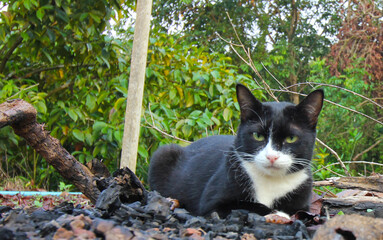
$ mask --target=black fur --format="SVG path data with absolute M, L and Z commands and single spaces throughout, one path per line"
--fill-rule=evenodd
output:
M 237 84 L 237 96 L 241 111 L 241 122 L 236 137 L 223 135 L 204 138 L 197 141 L 186 147 L 181 147 L 177 145 L 171 145 L 160 147 L 151 158 L 149 173 L 149 182 L 151 189 L 159 192 L 164 196 L 178 199 L 185 208 L 194 214 L 203 215 L 215 210 L 224 214 L 234 208 L 245 208 L 263 214 L 269 213 L 269 208 L 259 203 L 254 197 L 253 186 L 242 164 L 245 161 L 253 161 L 247 157 L 241 157 L 247 154 L 255 155 L 266 147 L 267 141 L 255 141 L 253 137 L 254 132 L 261 134 L 272 141 L 272 147 L 278 151 L 290 154 L 296 158 L 306 160 L 297 161 L 289 168 L 287 176 L 303 169 L 309 176 L 306 181 L 292 191 L 273 201 L 272 208 L 292 214 L 299 210 L 308 210 L 310 202 L 312 184 L 310 164 L 315 140 L 317 119 L 323 103 L 323 91 L 319 90 L 313 92 L 297 106 L 291 103 L 278 103 L 274 102 L 266 103 L 260 103 L 244 85 Z M 297 135 L 299 139 L 296 143 L 286 144 L 286 137 Z

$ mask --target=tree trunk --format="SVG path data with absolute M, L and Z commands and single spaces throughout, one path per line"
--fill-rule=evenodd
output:
M 125 122 L 120 167 L 127 167 L 135 173 L 136 165 L 137 153 L 139 136 L 143 94 L 145 77 L 146 60 L 147 56 L 151 12 L 152 4 L 152 0 L 139 0 L 137 3 L 137 16 L 133 44 L 131 67 L 128 91 L 128 96 L 125 117 Z
M 287 34 L 288 38 L 288 47 L 289 57 L 288 59 L 290 67 L 289 84 L 293 86 L 291 91 L 298 92 L 297 81 L 298 83 L 298 73 L 297 69 L 294 65 L 296 61 L 295 62 L 296 55 L 294 47 L 293 41 L 295 37 L 296 27 L 297 29 L 299 15 L 299 11 L 297 6 L 295 0 L 292 0 L 291 3 L 292 7 L 291 14 L 291 18 L 290 27 Z M 291 100 L 293 103 L 298 104 L 299 102 L 299 95 L 297 94 L 293 94 Z

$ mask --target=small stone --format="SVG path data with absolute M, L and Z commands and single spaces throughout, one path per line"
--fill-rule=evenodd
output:
M 237 239 L 238 237 L 238 233 L 234 232 L 228 232 L 223 234 L 226 238 L 231 239 Z
M 215 222 L 219 222 L 221 219 L 219 215 L 216 211 L 212 212 L 210 215 L 210 219 Z
M 187 222 L 183 225 L 187 228 L 198 227 L 202 225 L 206 224 L 207 220 L 205 218 L 201 217 L 194 217 L 190 219 L 186 221 Z
M 200 229 L 190 228 L 188 228 L 181 231 L 181 237 L 185 237 L 193 239 L 205 239 L 202 237 L 202 233 L 203 233 Z
M 105 235 L 105 240 L 128 240 L 133 238 L 134 236 L 130 230 L 124 227 L 116 227 L 108 231 Z
M 93 225 L 96 231 L 101 233 L 105 235 L 106 232 L 110 230 L 114 227 L 115 223 L 114 221 L 100 219 L 96 219 L 93 221 Z
M 76 219 L 70 223 L 70 225 L 73 230 L 78 229 L 82 229 L 86 226 L 85 225 L 84 221 L 83 221 L 79 219 Z
M 8 211 L 12 210 L 12 208 L 8 206 L 0 206 L 0 214 L 8 212 Z
M 77 228 L 73 230 L 74 236 L 78 239 L 95 239 L 96 237 L 95 233 L 91 231 L 85 229 Z
M 89 216 L 85 216 L 82 214 L 77 216 L 76 215 L 75 220 L 79 220 L 84 222 L 86 225 L 90 225 L 92 222 L 91 218 L 87 217 Z
M 239 232 L 241 229 L 240 225 L 236 224 L 231 224 L 226 226 L 226 230 L 230 232 Z
M 71 231 L 66 230 L 68 229 L 63 228 L 59 228 L 56 232 L 53 237 L 53 239 L 69 239 L 73 237 L 74 235 L 75 234 Z
M 167 217 L 170 213 L 170 207 L 172 206 L 172 202 L 170 200 L 163 197 L 157 192 L 153 191 L 155 192 L 150 192 L 148 195 L 148 202 L 146 206 L 144 207 L 148 212 L 153 213 L 156 215 Z
M 176 218 L 180 220 L 181 221 L 186 221 L 194 217 L 194 216 L 190 214 L 187 210 L 179 208 L 176 208 L 173 213 L 175 217 Z
M 246 233 L 241 236 L 241 240 L 257 240 L 257 238 L 253 235 L 255 234 L 249 233 L 251 234 L 248 233 Z
M 13 240 L 15 236 L 14 235 L 13 231 L 7 228 L 1 227 L 0 229 L 0 233 L 1 239 L 6 240 Z
M 254 227 L 259 224 L 264 224 L 266 221 L 265 217 L 259 215 L 255 213 L 249 213 L 247 217 L 247 222 L 249 225 Z
M 108 212 L 112 212 L 119 208 L 121 205 L 121 201 L 119 195 L 121 191 L 122 187 L 119 185 L 115 184 L 110 186 L 106 189 L 101 192 L 97 200 L 96 204 L 96 208 L 103 210 L 107 210 Z
M 56 221 L 60 226 L 64 226 L 64 225 L 68 224 L 75 219 L 75 216 L 65 214 L 61 216 L 56 219 Z
M 42 237 L 45 237 L 52 233 L 57 231 L 57 229 L 61 227 L 60 226 L 55 220 L 53 220 L 49 222 L 44 225 L 41 230 L 40 233 Z
M 59 206 L 54 207 L 54 211 L 70 214 L 72 214 L 74 209 L 74 207 L 73 203 L 65 202 L 63 202 L 58 205 Z

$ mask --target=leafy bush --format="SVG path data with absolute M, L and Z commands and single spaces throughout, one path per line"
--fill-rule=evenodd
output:
M 367 96 L 372 96 L 373 86 L 362 80 L 368 74 L 365 69 L 355 67 L 345 69 L 344 73 L 338 77 L 330 75 L 329 68 L 325 63 L 325 60 L 317 60 L 311 63 L 311 76 L 309 82 L 320 85 L 325 89 L 325 98 L 332 103 L 326 102 L 318 123 L 318 138 L 327 143 L 334 150 L 338 153 L 342 161 L 349 161 L 362 160 L 376 162 L 383 162 L 382 149 L 378 147 L 361 155 L 358 159 L 355 159 L 356 155 L 371 146 L 380 139 L 382 139 L 380 131 L 383 129 L 382 125 L 373 120 L 377 120 L 376 105 L 366 97 L 364 98 L 358 95 Z M 322 146 L 318 145 L 317 150 L 317 162 L 320 168 L 323 165 L 337 162 L 335 156 L 331 154 Z M 351 165 L 350 171 L 354 175 L 363 174 L 368 170 L 369 172 L 380 171 L 380 167 L 373 167 L 370 165 L 363 166 L 365 165 Z M 338 166 L 330 168 L 336 172 L 345 175 L 344 171 Z M 327 173 L 323 178 L 328 177 L 332 173 Z M 355 65 L 358 64 L 359 59 L 355 59 Z

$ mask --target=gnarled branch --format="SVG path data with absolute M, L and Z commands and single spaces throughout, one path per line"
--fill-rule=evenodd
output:
M 95 176 L 89 169 L 79 162 L 65 149 L 61 145 L 57 139 L 50 136 L 49 132 L 45 130 L 44 124 L 37 123 L 36 116 L 37 112 L 33 106 L 24 100 L 16 99 L 0 104 L 0 128 L 9 125 L 13 128 L 16 134 L 24 138 L 29 145 L 34 149 L 65 178 L 71 182 L 94 203 L 95 203 L 100 193 L 94 181 Z

